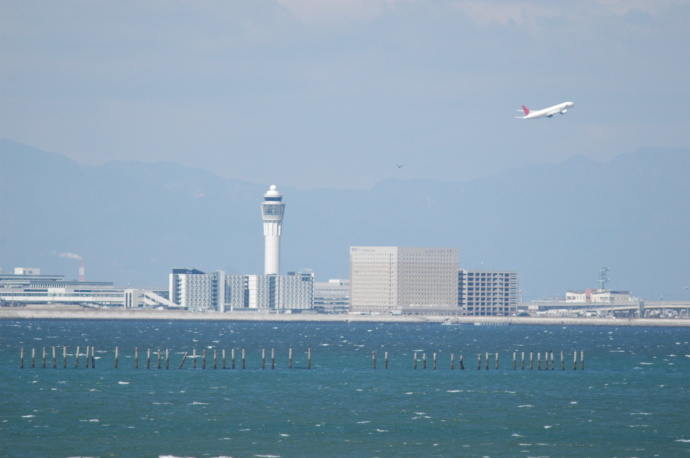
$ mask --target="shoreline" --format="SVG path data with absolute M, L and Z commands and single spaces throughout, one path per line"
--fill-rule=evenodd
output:
M 298 313 L 294 314 L 255 312 L 229 312 L 225 313 L 160 310 L 108 310 L 104 309 L 84 310 L 64 309 L 0 308 L 0 320 L 126 320 L 199 321 L 252 322 L 262 321 L 269 322 L 300 322 L 345 323 L 359 322 L 366 323 L 441 324 L 448 319 L 455 325 L 541 325 L 564 326 L 622 326 L 671 327 L 690 327 L 690 319 L 657 319 L 643 318 L 623 319 L 584 317 L 577 318 L 567 317 L 456 317 L 409 315 L 374 315 L 326 314 Z

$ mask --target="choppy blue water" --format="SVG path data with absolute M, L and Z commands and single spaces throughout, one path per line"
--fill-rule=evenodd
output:
M 650 328 L 363 324 L 76 321 L 0 321 L 0 456 L 233 456 L 237 457 L 352 456 L 690 456 L 690 331 L 686 328 Z M 75 346 L 96 348 L 96 368 L 74 368 Z M 206 369 L 193 369 L 189 356 L 183 369 L 178 369 L 183 353 L 207 350 Z M 536 354 L 555 351 L 556 370 L 537 370 Z M 157 349 L 171 349 L 171 368 L 157 370 Z M 221 370 L 220 350 L 226 349 L 228 368 L 233 347 L 237 355 L 236 369 Z M 572 371 L 572 351 L 585 351 L 586 369 Z M 535 370 L 520 370 L 520 353 L 533 351 Z M 477 354 L 492 353 L 490 370 L 477 370 Z M 62 369 L 62 345 L 68 345 L 68 369 Z M 52 369 L 52 346 L 58 346 L 58 369 Z M 270 348 L 276 349 L 276 369 L 270 370 Z M 240 349 L 246 349 L 246 370 L 240 369 Z M 47 369 L 41 368 L 43 346 L 48 348 Z M 261 369 L 261 349 L 267 349 L 267 369 Z M 146 370 L 146 349 L 153 351 L 151 369 Z M 119 368 L 114 369 L 114 348 L 120 349 Z M 293 369 L 288 369 L 288 348 L 294 351 Z M 518 352 L 518 371 L 512 369 L 512 352 Z M 566 370 L 560 369 L 560 351 L 566 352 Z M 134 348 L 139 347 L 139 369 L 134 369 Z M 31 368 L 31 348 L 37 349 L 36 368 Z M 218 369 L 213 370 L 212 350 L 218 350 Z M 307 349 L 312 348 L 312 369 L 307 369 Z M 377 351 L 377 370 L 372 368 L 371 351 Z M 20 348 L 25 347 L 24 369 L 20 369 Z M 389 369 L 384 369 L 383 352 L 389 352 Z M 413 352 L 419 353 L 418 369 L 413 369 Z M 495 370 L 493 353 L 499 353 L 500 368 Z M 466 370 L 459 370 L 458 359 L 462 353 Z M 437 353 L 438 367 L 432 370 L 432 354 Z M 427 370 L 422 369 L 421 354 L 427 355 Z M 455 369 L 450 369 L 450 353 L 454 353 Z

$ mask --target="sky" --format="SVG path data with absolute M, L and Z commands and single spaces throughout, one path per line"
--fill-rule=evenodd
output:
M 461 0 L 0 0 L 0 137 L 65 155 L 81 163 L 97 165 L 112 160 L 173 161 L 248 182 L 301 188 L 369 188 L 385 178 L 449 180 L 470 180 L 513 168 L 562 161 L 579 153 L 603 162 L 641 147 L 690 147 L 690 46 L 690 0 L 479 1 Z M 567 100 L 577 104 L 564 116 L 534 120 L 515 119 L 522 104 L 537 110 Z

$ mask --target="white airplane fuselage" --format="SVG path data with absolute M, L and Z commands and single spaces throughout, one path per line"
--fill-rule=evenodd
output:
M 545 117 L 551 117 L 555 114 L 566 114 L 568 110 L 574 106 L 574 102 L 565 102 L 544 109 L 538 110 L 529 110 L 525 105 L 521 106 L 526 116 L 518 117 L 521 119 L 535 119 Z

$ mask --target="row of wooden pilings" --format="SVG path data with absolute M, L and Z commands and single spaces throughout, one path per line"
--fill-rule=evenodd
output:
M 162 352 L 159 348 L 155 354 L 157 358 L 156 363 L 158 370 L 164 366 L 166 370 L 170 368 L 170 353 L 168 348 L 164 353 L 164 361 Z M 95 356 L 95 347 L 87 345 L 84 360 L 85 368 L 95 368 L 96 361 Z M 201 357 L 201 368 L 206 369 L 207 352 L 204 348 L 200 356 L 194 348 L 191 357 L 193 369 L 197 369 L 197 360 Z M 52 368 L 58 368 L 57 347 L 52 346 Z M 81 352 L 81 347 L 77 346 L 74 358 L 74 368 L 79 368 Z M 62 360 L 62 368 L 68 368 L 67 353 L 67 347 L 63 345 Z M 231 363 L 229 368 L 236 369 L 236 352 L 234 348 L 230 352 Z M 270 368 L 274 370 L 276 366 L 275 349 L 271 349 L 270 356 Z M 150 348 L 146 350 L 146 369 L 150 369 L 152 352 Z M 134 352 L 134 368 L 139 369 L 139 350 L 137 346 Z M 42 367 L 47 368 L 47 349 L 43 346 L 42 353 Z M 213 349 L 213 369 L 218 369 L 218 350 Z M 241 368 L 246 369 L 246 350 L 241 348 Z M 293 369 L 293 350 L 291 347 L 288 352 L 288 368 Z M 119 368 L 119 347 L 115 347 L 114 368 Z M 36 350 L 34 347 L 31 352 L 31 367 L 36 368 Z M 221 356 L 222 369 L 226 369 L 226 350 L 220 350 Z M 25 351 L 23 346 L 20 351 L 20 369 L 24 368 Z M 307 352 L 307 368 L 311 369 L 312 362 L 311 347 Z M 262 348 L 262 357 L 261 368 L 266 369 L 266 350 Z M 185 352 L 179 365 L 179 369 L 183 368 L 190 352 Z
M 164 360 L 162 352 L 159 348 L 155 354 L 157 358 L 156 363 L 158 369 L 162 368 L 164 363 L 166 369 L 170 369 L 170 352 L 166 348 Z M 87 345 L 85 356 L 85 368 L 96 368 L 95 347 Z M 197 360 L 201 357 L 201 368 L 206 370 L 207 351 L 203 350 L 200 356 L 194 348 L 191 356 L 193 369 L 197 369 Z M 555 359 L 553 351 L 546 351 L 544 355 L 544 370 L 555 370 Z M 52 367 L 57 369 L 57 347 L 52 346 Z M 77 347 L 74 360 L 74 367 L 79 368 L 81 352 L 81 348 Z M 526 352 L 520 352 L 520 366 L 521 370 L 526 370 Z M 235 348 L 230 351 L 231 364 L 229 368 L 236 369 L 236 359 Z M 272 370 L 276 368 L 275 349 L 271 349 L 270 358 L 270 366 Z M 62 360 L 62 367 L 67 369 L 67 347 L 63 345 Z M 137 346 L 134 352 L 134 368 L 139 369 L 139 350 Z M 528 366 L 529 370 L 534 370 L 534 352 L 529 352 Z M 47 349 L 43 346 L 42 353 L 42 367 L 47 368 Z M 490 353 L 486 352 L 484 356 L 484 366 L 486 370 L 490 370 Z M 213 349 L 213 369 L 218 369 L 218 350 Z M 241 349 L 241 368 L 246 369 L 246 349 Z M 512 369 L 517 371 L 518 363 L 517 352 L 512 353 Z M 151 369 L 151 349 L 146 350 L 146 368 Z M 573 371 L 578 369 L 578 351 L 573 351 Z M 119 368 L 119 347 L 115 347 L 114 368 Z M 31 350 L 31 367 L 36 368 L 36 348 Z M 293 368 L 293 351 L 290 347 L 288 354 L 288 368 Z M 566 369 L 565 354 L 561 350 L 560 355 L 560 365 L 562 370 Z M 537 370 L 542 370 L 542 353 L 537 351 Z M 23 346 L 20 351 L 20 368 L 24 368 L 25 351 Z M 421 365 L 423 369 L 427 369 L 427 357 L 425 352 L 421 354 Z M 261 368 L 266 369 L 266 350 L 262 348 Z M 222 369 L 226 369 L 226 352 L 223 348 L 221 352 Z M 185 352 L 179 365 L 179 369 L 183 368 L 190 353 Z M 458 360 L 458 369 L 465 370 L 464 359 L 462 353 Z M 371 354 L 373 368 L 377 369 L 377 355 L 375 350 Z M 580 351 L 580 369 L 585 370 L 584 351 Z M 418 353 L 414 351 L 413 368 L 417 370 L 419 361 Z M 384 368 L 389 369 L 389 354 L 384 352 Z M 450 353 L 450 369 L 455 370 L 455 355 Z M 477 355 L 477 369 L 482 370 L 482 353 Z M 432 368 L 437 370 L 437 353 L 433 353 L 432 360 Z M 494 353 L 495 370 L 499 370 L 499 353 Z M 311 370 L 311 347 L 307 353 L 307 368 Z
M 554 351 L 544 352 L 544 370 L 555 370 L 555 366 Z M 517 371 L 518 363 L 517 352 L 513 352 L 512 357 L 512 369 Z M 578 364 L 578 351 L 573 351 L 573 370 L 577 370 Z M 566 367 L 564 351 L 560 351 L 560 366 L 563 371 Z M 520 359 L 520 366 L 523 371 L 526 367 L 525 352 L 521 352 Z M 486 370 L 490 370 L 490 353 L 486 352 L 484 360 Z M 529 369 L 534 370 L 534 353 L 529 351 Z M 423 369 L 427 369 L 427 358 L 426 353 L 422 353 L 421 360 L 421 365 Z M 581 370 L 585 370 L 585 364 L 584 351 L 580 351 L 580 364 Z M 464 358 L 462 353 L 458 360 L 458 368 L 465 371 Z M 542 365 L 541 352 L 537 352 L 537 370 L 542 370 Z M 477 369 L 482 370 L 482 353 L 477 354 Z M 377 356 L 375 351 L 372 351 L 372 365 L 375 370 L 377 367 Z M 384 352 L 384 368 L 388 370 L 389 364 L 388 352 Z M 453 353 L 450 354 L 450 369 L 455 370 L 455 357 Z M 413 368 L 418 369 L 418 353 L 415 351 L 413 359 Z M 432 363 L 432 368 L 437 370 L 437 354 L 433 352 Z M 494 353 L 495 369 L 499 370 L 499 353 Z

